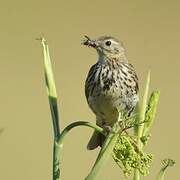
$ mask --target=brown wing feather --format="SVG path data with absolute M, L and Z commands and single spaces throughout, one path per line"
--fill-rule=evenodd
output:
M 85 84 L 85 91 L 86 99 L 88 100 L 89 95 L 91 91 L 93 81 L 94 81 L 97 70 L 97 64 L 95 64 L 92 66 L 91 67 L 88 73 Z

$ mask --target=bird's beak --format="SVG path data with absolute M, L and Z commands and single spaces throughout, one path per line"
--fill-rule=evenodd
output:
M 82 44 L 87 46 L 97 48 L 98 46 L 98 44 L 96 40 L 93 40 L 88 37 L 89 36 L 83 36 L 87 39 L 83 40 L 83 43 Z

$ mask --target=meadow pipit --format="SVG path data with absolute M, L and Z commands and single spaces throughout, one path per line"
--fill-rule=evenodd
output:
M 128 62 L 125 52 L 125 50 L 121 42 L 116 39 L 116 38 L 108 36 L 103 36 L 99 38 L 93 40 L 86 36 L 86 38 L 83 43 L 83 44 L 93 48 L 97 50 L 98 55 L 98 59 L 97 63 L 93 65 L 90 69 L 86 80 L 85 87 L 85 93 L 87 100 L 89 106 L 96 116 L 96 124 L 103 128 L 109 126 L 110 128 L 117 119 L 119 111 L 130 115 L 136 105 L 138 101 L 138 79 L 135 71 L 133 66 Z M 94 132 L 87 146 L 89 150 L 95 149 L 97 146 L 101 146 L 103 142 L 104 138 L 100 133 Z

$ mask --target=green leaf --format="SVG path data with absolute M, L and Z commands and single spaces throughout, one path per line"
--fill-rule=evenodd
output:
M 44 62 L 44 69 L 45 79 L 47 91 L 48 96 L 49 100 L 50 107 L 52 120 L 53 124 L 54 136 L 54 140 L 53 159 L 53 180 L 59 180 L 60 178 L 60 165 L 59 167 L 60 161 L 60 147 L 58 144 L 59 136 L 60 136 L 59 117 L 58 111 L 57 96 L 55 82 L 52 67 L 51 60 L 50 58 L 48 45 L 44 37 L 43 37 L 39 39 L 41 42 L 43 50 Z
M 43 36 L 42 38 L 40 38 L 43 50 L 44 62 L 44 69 L 45 79 L 47 90 L 50 106 L 51 113 L 53 124 L 54 131 L 54 135 L 55 139 L 59 139 L 58 138 L 60 134 L 59 119 L 58 106 L 57 99 L 57 95 L 55 83 L 52 67 L 49 51 L 49 48 L 47 42 Z
M 146 111 L 145 120 L 143 132 L 143 136 L 146 136 L 149 130 L 153 123 L 155 116 L 156 112 L 159 99 L 160 95 L 160 91 L 157 90 L 157 91 L 152 92 L 151 96 L 150 96 L 148 105 Z

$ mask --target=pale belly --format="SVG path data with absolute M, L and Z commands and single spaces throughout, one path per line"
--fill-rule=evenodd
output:
M 119 94 L 121 93 L 116 93 L 113 95 L 109 96 L 106 94 L 100 94 L 96 96 L 90 96 L 88 99 L 89 106 L 96 115 L 97 119 L 97 124 L 101 126 L 105 125 L 109 125 L 112 126 L 117 119 L 118 117 L 119 112 L 127 112 L 133 108 L 134 108 L 138 100 L 138 95 L 129 95 L 131 96 L 124 95 L 120 96 Z
M 94 113 L 95 113 L 97 117 L 97 121 L 98 125 L 102 126 L 103 125 L 110 125 L 110 126 L 117 120 L 119 111 L 120 111 L 121 105 L 122 102 L 121 102 L 120 98 L 113 98 L 107 97 L 103 95 L 102 95 L 94 97 L 90 96 L 88 100 L 89 104 L 89 105 Z

